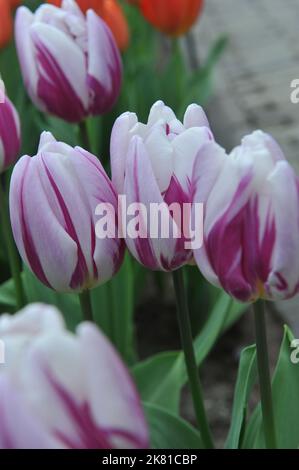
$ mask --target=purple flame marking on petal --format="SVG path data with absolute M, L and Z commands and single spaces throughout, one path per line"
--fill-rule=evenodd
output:
M 276 234 L 275 221 L 274 217 L 271 217 L 270 210 L 267 215 L 266 228 L 264 234 L 259 251 L 260 265 L 258 272 L 258 277 L 265 283 L 267 280 L 271 270 L 271 260 L 276 239 Z
M 89 74 L 87 74 L 87 85 L 90 91 L 92 102 L 90 106 L 89 112 L 94 115 L 109 112 L 118 98 L 122 79 L 122 64 L 120 58 L 119 52 L 114 40 L 111 35 L 111 31 L 105 26 L 108 31 L 106 32 L 110 47 L 110 53 L 112 54 L 111 61 L 113 65 L 107 64 L 112 81 L 111 91 L 107 91 L 106 89 L 96 78 Z
M 37 93 L 39 98 L 46 106 L 49 112 L 54 114 L 70 122 L 80 122 L 87 114 L 82 103 L 65 76 L 61 68 L 55 59 L 39 40 L 36 38 L 35 43 L 37 51 L 37 60 L 45 73 L 39 76 L 37 87 Z
M 138 237 L 135 241 L 136 248 L 137 252 L 140 262 L 150 269 L 155 269 L 159 268 L 159 265 L 152 248 L 151 243 L 149 238 L 142 238 Z M 138 167 L 137 156 L 135 153 L 134 160 L 133 169 L 134 187 L 136 198 L 136 202 L 142 202 L 140 199 L 140 195 L 138 177 Z
M 161 258 L 161 264 L 165 270 L 170 271 L 179 267 L 186 263 L 186 262 L 192 258 L 192 250 L 185 250 L 185 245 L 186 239 L 183 232 L 183 219 L 186 215 L 183 210 L 183 204 L 191 202 L 191 188 L 190 181 L 188 182 L 188 186 L 190 189 L 190 193 L 188 194 L 184 191 L 181 185 L 175 175 L 172 175 L 171 180 L 169 186 L 165 192 L 163 197 L 165 203 L 169 206 L 173 203 L 178 203 L 181 207 L 181 219 L 180 230 L 181 236 L 177 240 L 175 248 L 175 253 L 174 257 L 170 262 L 166 260 L 162 255 Z M 174 215 L 171 210 L 170 213 L 171 217 L 174 217 L 175 213 Z
M 74 226 L 69 213 L 68 209 L 58 188 L 43 158 L 42 159 L 48 178 L 57 199 L 59 205 L 63 214 L 65 222 L 65 229 L 69 235 L 77 245 L 78 258 L 76 267 L 71 279 L 70 286 L 73 290 L 83 286 L 89 274 L 87 264 Z
M 246 221 L 248 205 L 242 207 L 236 215 L 228 222 L 231 211 L 241 194 L 246 188 L 250 182 L 251 178 L 250 173 L 241 180 L 230 205 L 226 211 L 217 221 L 206 239 L 207 252 L 212 268 L 217 275 L 224 289 L 232 295 L 242 301 L 246 301 L 250 299 L 256 291 L 256 273 L 249 268 L 245 262 L 243 249 L 245 239 L 250 241 L 246 236 L 246 230 L 244 220 Z M 248 242 L 244 253 L 252 253 L 252 245 Z M 254 283 L 251 282 L 254 277 Z
M 45 374 L 48 380 L 71 420 L 77 432 L 77 436 L 78 440 L 74 440 L 65 433 L 57 429 L 54 432 L 57 437 L 70 448 L 95 449 L 110 449 L 114 448 L 113 439 L 118 438 L 123 438 L 134 448 L 141 448 L 146 447 L 146 443 L 136 435 L 124 429 L 114 428 L 108 428 L 100 427 L 94 420 L 90 406 L 87 402 L 78 403 L 63 386 L 56 381 L 49 370 L 45 368 Z
M 20 144 L 20 140 L 14 114 L 10 103 L 6 97 L 3 104 L 0 103 L 0 134 L 4 151 L 4 158 L 3 169 L 5 169 L 13 163 L 16 159 L 18 155 Z
M 22 237 L 26 255 L 29 265 L 31 269 L 40 280 L 47 286 L 51 288 L 49 281 L 47 279 L 38 256 L 33 240 L 29 227 L 27 224 L 26 220 L 24 204 L 24 185 L 26 176 L 30 162 L 29 159 L 23 174 L 21 182 L 20 193 L 19 191 L 20 197 L 19 203 L 20 207 L 20 216 L 21 220 L 20 222 L 22 233 Z

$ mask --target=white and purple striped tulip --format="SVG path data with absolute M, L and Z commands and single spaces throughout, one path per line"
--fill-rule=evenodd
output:
M 80 122 L 89 115 L 102 114 L 110 110 L 116 101 L 120 92 L 122 73 L 122 67 L 120 53 L 110 30 L 102 19 L 91 9 L 84 15 L 76 3 L 72 0 L 63 0 L 61 8 L 48 4 L 43 4 L 33 13 L 24 6 L 18 7 L 15 24 L 15 34 L 17 50 L 24 82 L 29 95 L 36 106 L 41 110 L 55 115 L 69 122 Z
M 127 112 L 120 116 L 116 121 L 112 130 L 111 143 L 111 157 L 112 181 L 119 194 L 125 195 L 127 204 L 142 203 L 148 210 L 152 203 L 158 204 L 166 203 L 168 207 L 175 202 L 181 205 L 192 202 L 192 172 L 194 161 L 204 143 L 211 141 L 213 138 L 206 115 L 201 107 L 192 103 L 186 110 L 183 122 L 179 121 L 172 110 L 161 101 L 157 101 L 152 107 L 146 124 L 139 122 L 136 114 Z M 126 237 L 127 246 L 138 261 L 147 267 L 154 270 L 170 271 L 178 268 L 189 261 L 192 257 L 192 251 L 185 248 L 185 239 L 182 228 L 178 225 L 176 233 L 182 233 L 181 237 L 175 237 L 175 230 L 169 238 L 146 236 L 135 238 Z M 173 223 L 174 218 L 172 212 L 168 211 L 169 224 Z M 145 222 L 149 233 L 150 231 L 149 222 Z
M 204 229 L 204 246 L 194 252 L 197 264 L 207 279 L 214 284 L 222 287 L 232 296 L 241 301 L 254 301 L 260 298 L 271 300 L 287 299 L 299 292 L 299 181 L 275 140 L 261 131 L 256 131 L 243 139 L 241 145 L 227 155 L 223 149 L 214 143 L 206 145 L 194 166 L 195 203 L 200 201 L 205 204 Z
M 21 143 L 21 138 L 20 123 L 19 116 L 14 106 L 7 96 L 3 94 L 3 102 L 0 101 L 0 173 L 4 172 L 4 171 L 16 161 L 19 156 L 19 154 Z
M 22 258 L 32 271 L 45 285 L 61 292 L 80 291 L 93 287 L 110 279 L 118 270 L 123 260 L 124 248 L 123 240 L 116 236 L 112 238 L 97 238 L 95 231 L 95 209 L 99 203 L 108 204 L 115 209 L 115 217 L 117 217 L 117 195 L 99 160 L 93 155 L 79 147 L 73 148 L 64 143 L 56 141 L 52 134 L 44 132 L 41 136 L 38 152 L 34 157 L 24 156 L 17 162 L 12 175 L 10 193 L 10 213 L 13 232 L 16 243 Z
M 53 307 L 33 303 L 14 316 L 2 315 L 0 319 L 0 337 L 5 345 L 5 362 L 0 365 L 0 449 L 36 449 L 41 448 L 84 449 L 147 448 L 149 444 L 147 427 L 138 394 L 127 369 L 108 340 L 93 323 L 85 322 L 81 323 L 74 334 L 66 329 L 62 315 Z

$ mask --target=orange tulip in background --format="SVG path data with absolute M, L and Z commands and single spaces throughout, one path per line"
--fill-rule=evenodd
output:
M 129 41 L 129 29 L 127 21 L 123 11 L 119 3 L 115 0 L 76 0 L 79 6 L 84 13 L 89 9 L 93 9 L 107 24 L 110 28 L 115 38 L 118 45 L 119 49 L 123 51 L 128 47 Z M 58 6 L 62 5 L 61 4 L 61 0 L 48 0 L 48 3 Z
M 143 15 L 152 25 L 166 34 L 172 36 L 178 36 L 187 32 L 195 22 L 202 10 L 204 4 L 204 0 L 140 0 L 139 3 L 140 9 Z
M 11 10 L 19 4 L 21 3 L 20 0 L 0 0 L 0 48 L 4 47 L 8 43 L 12 36 L 13 28 L 13 22 Z

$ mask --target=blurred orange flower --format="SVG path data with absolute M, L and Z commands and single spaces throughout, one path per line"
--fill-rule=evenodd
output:
M 13 22 L 12 18 L 11 9 L 15 6 L 21 2 L 14 0 L 0 0 L 0 48 L 4 47 L 8 43 L 12 36 L 13 26 Z
M 123 51 L 128 47 L 130 35 L 129 34 L 129 29 L 127 21 L 121 6 L 116 0 L 77 0 L 78 5 L 84 13 L 89 9 L 93 9 L 107 24 L 110 28 L 115 38 L 118 45 L 119 49 Z M 48 0 L 48 3 L 58 6 L 62 5 L 61 4 L 61 0 Z
M 139 3 L 140 8 L 143 15 L 152 25 L 166 34 L 172 36 L 178 36 L 187 32 L 195 22 L 202 10 L 204 4 L 204 0 L 140 0 Z
M 22 0 L 7 0 L 7 4 L 8 2 L 11 6 L 11 8 L 15 8 L 21 4 L 22 2 Z

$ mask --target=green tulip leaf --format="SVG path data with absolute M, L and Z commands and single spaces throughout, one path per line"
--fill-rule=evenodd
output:
M 233 405 L 231 425 L 225 447 L 229 449 L 237 449 L 241 447 L 242 432 L 244 429 L 247 413 L 247 406 L 250 394 L 257 377 L 256 348 L 255 344 L 244 349 L 241 354 L 238 375 L 236 385 Z
M 198 449 L 202 448 L 200 433 L 192 426 L 183 419 L 156 405 L 144 402 L 143 404 L 146 418 L 149 425 L 151 448 L 156 449 Z
M 273 377 L 272 386 L 273 403 L 277 434 L 278 448 L 283 449 L 297 449 L 299 446 L 299 406 L 297 405 L 299 394 L 299 363 L 292 362 L 291 355 L 294 350 L 292 347 L 293 335 L 289 328 L 285 327 L 283 339 L 277 364 Z M 260 403 L 253 413 L 246 429 L 243 445 L 244 448 L 265 448 L 265 444 L 263 432 L 261 408 Z
M 141 395 L 143 399 L 177 413 L 179 408 L 181 390 L 187 381 L 187 377 L 184 360 L 184 356 L 182 352 L 170 352 L 158 354 L 136 365 L 132 370 L 134 376 Z M 230 297 L 222 291 L 206 323 L 201 332 L 194 341 L 194 345 L 197 364 L 201 364 L 213 347 L 216 341 L 223 330 L 230 323 L 229 319 L 232 311 L 235 319 L 238 308 L 240 313 L 245 311 L 247 305 L 239 304 L 237 308 Z

